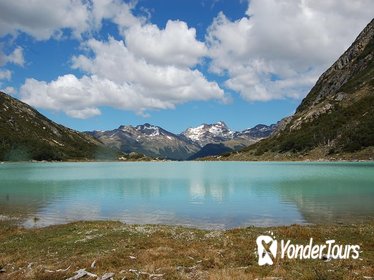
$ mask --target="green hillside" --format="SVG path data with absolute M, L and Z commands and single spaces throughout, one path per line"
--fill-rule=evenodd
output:
M 105 147 L 97 140 L 92 137 L 57 124 L 53 122 L 28 105 L 0 91 L 0 161 L 7 161 L 34 160 L 78 160 L 101 159 L 116 158 L 116 152 Z

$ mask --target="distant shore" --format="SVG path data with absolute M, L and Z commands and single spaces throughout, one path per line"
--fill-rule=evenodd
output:
M 264 228 L 254 227 L 226 230 L 203 230 L 173 226 L 157 225 L 129 225 L 118 222 L 78 222 L 35 229 L 24 229 L 9 221 L 2 220 L 0 224 L 0 279 L 66 279 L 79 273 L 84 274 L 102 276 L 107 273 L 113 273 L 114 279 L 290 279 L 373 279 L 374 273 L 374 221 L 366 224 L 317 225 L 300 226 L 296 225 Z M 315 243 L 322 243 L 329 239 L 335 239 L 337 244 L 359 244 L 362 250 L 358 259 L 335 260 L 331 259 L 301 260 L 276 259 L 272 266 L 258 266 L 256 253 L 256 237 L 270 231 L 279 239 L 289 240 L 299 244 L 307 244 L 312 236 Z
M 119 162 L 123 163 L 130 162 L 222 162 L 226 161 L 233 162 L 296 162 L 305 163 L 312 162 L 310 163 L 317 162 L 353 162 L 351 163 L 358 162 L 374 162 L 374 158 L 366 159 L 322 159 L 324 158 L 318 159 L 288 159 L 266 160 L 262 159 L 254 160 L 239 160 L 241 159 L 233 160 L 224 160 L 218 157 L 209 157 L 199 160 L 180 160 L 160 159 L 138 160 L 94 160 L 90 159 L 84 160 L 74 160 L 76 159 L 57 161 L 48 161 L 44 160 L 40 161 L 35 160 L 19 161 L 0 161 L 0 164 L 9 163 L 81 163 L 110 162 L 114 162 L 118 163 Z

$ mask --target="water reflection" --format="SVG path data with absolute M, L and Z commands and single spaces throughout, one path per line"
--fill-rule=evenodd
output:
M 78 220 L 101 220 L 105 219 L 118 220 L 129 223 L 156 223 L 186 225 L 204 228 L 227 228 L 252 225 L 279 225 L 297 223 L 308 223 L 359 221 L 364 221 L 374 216 L 374 179 L 373 175 L 374 165 L 352 164 L 345 165 L 327 164 L 243 163 L 201 163 L 185 162 L 183 163 L 87 163 L 5 164 L 0 167 L 0 215 L 14 215 L 22 217 L 25 226 L 41 226 Z
M 335 180 L 328 180 L 318 179 L 298 181 L 283 181 L 279 183 L 279 191 L 283 200 L 288 201 L 295 204 L 307 221 L 311 223 L 350 222 L 362 222 L 374 217 L 374 186 L 373 181 L 365 180 L 358 180 L 352 177 L 345 176 L 342 178 L 335 178 Z

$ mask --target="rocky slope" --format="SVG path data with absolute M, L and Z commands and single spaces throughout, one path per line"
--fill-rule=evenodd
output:
M 374 20 L 372 20 L 342 56 L 320 77 L 315 85 L 301 103 L 292 117 L 284 120 L 278 131 L 273 136 L 250 147 L 238 154 L 227 157 L 229 159 L 314 159 L 322 158 L 327 159 L 374 159 Z
M 78 160 L 104 158 L 115 156 L 115 152 L 107 149 L 104 145 L 94 138 L 57 124 L 53 122 L 28 105 L 0 91 L 0 160 L 10 160 L 14 161 L 19 160 L 69 160 L 74 159 Z

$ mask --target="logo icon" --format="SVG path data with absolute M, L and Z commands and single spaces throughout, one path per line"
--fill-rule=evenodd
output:
M 291 243 L 291 240 L 283 240 L 277 241 L 272 232 L 268 231 L 266 235 L 261 235 L 256 238 L 257 249 L 256 253 L 258 257 L 258 263 L 260 266 L 267 265 L 273 265 L 274 261 L 277 257 L 278 252 L 278 258 L 283 259 L 287 258 L 290 259 L 323 259 L 327 255 L 327 261 L 334 259 L 358 259 L 360 254 L 360 245 L 354 245 L 350 244 L 346 245 L 341 244 L 337 244 L 335 240 L 326 240 L 324 244 L 314 244 L 313 238 L 310 238 L 309 243 L 305 244 L 295 244 Z M 279 252 L 278 251 L 278 244 L 279 246 Z
M 267 235 L 259 235 L 256 240 L 257 248 L 258 260 L 258 264 L 261 266 L 266 264 L 271 265 L 273 264 L 273 259 L 277 258 L 276 257 L 277 251 L 277 241 L 274 237 Z

